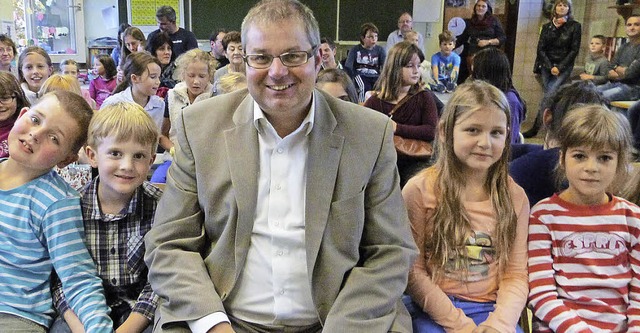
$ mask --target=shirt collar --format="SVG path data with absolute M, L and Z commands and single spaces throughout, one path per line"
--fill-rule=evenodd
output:
M 296 131 L 301 128 L 303 128 L 305 132 L 305 135 L 309 135 L 309 134 L 313 128 L 315 112 L 315 90 L 312 96 L 312 102 L 310 108 L 302 122 Z M 267 119 L 264 114 L 257 102 L 254 99 L 253 107 L 254 125 L 259 133 L 263 133 L 264 129 L 262 128 L 267 124 L 272 125 Z
M 126 207 L 118 214 L 102 214 L 99 202 L 98 193 L 99 175 L 94 180 L 87 185 L 84 196 L 89 198 L 84 198 L 90 200 L 91 204 L 88 212 L 91 220 L 97 220 L 110 221 L 122 218 L 126 215 L 134 213 L 138 204 L 138 194 L 140 190 L 140 187 L 136 188 L 136 189 L 127 207 Z
M 155 108 L 161 106 L 161 102 L 162 100 L 155 95 L 152 96 L 151 95 L 146 105 L 143 107 L 145 111 L 153 110 Z M 136 102 L 135 101 L 132 95 L 132 87 L 130 86 L 124 91 L 125 97 L 132 101 Z

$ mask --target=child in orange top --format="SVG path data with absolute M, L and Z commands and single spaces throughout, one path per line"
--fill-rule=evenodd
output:
M 410 272 L 405 304 L 412 315 L 414 332 L 490 332 L 495 333 L 522 332 L 517 323 L 528 293 L 527 276 L 527 233 L 529 213 L 529 203 L 523 190 L 508 176 L 507 167 L 510 140 L 508 103 L 503 93 L 493 86 L 481 80 L 459 86 L 448 103 L 439 122 L 438 137 L 439 156 L 435 165 L 423 171 L 409 181 L 403 191 L 414 237 L 421 252 Z

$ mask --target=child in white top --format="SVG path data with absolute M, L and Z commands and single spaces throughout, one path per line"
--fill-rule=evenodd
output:
M 105 100 L 102 105 L 101 109 L 108 105 L 123 101 L 136 103 L 143 107 L 149 114 L 159 128 L 163 127 L 165 104 L 164 100 L 155 95 L 160 85 L 161 65 L 159 60 L 148 53 L 149 52 L 142 51 L 127 56 L 123 69 L 124 73 L 123 81 L 116 88 L 114 94 Z M 173 146 L 167 136 L 161 134 L 159 144 L 163 149 L 168 150 Z
M 19 77 L 23 91 L 32 106 L 36 102 L 39 97 L 39 91 L 44 82 L 49 78 L 53 71 L 53 67 L 51 59 L 45 50 L 36 46 L 31 46 L 22 51 L 18 59 Z
M 178 144 L 175 136 L 176 130 L 171 127 L 171 123 L 180 117 L 183 109 L 192 104 L 210 97 L 210 92 L 212 88 L 211 79 L 215 70 L 215 65 L 210 56 L 204 51 L 197 49 L 192 49 L 182 54 L 176 61 L 176 74 L 183 81 L 176 85 L 173 89 L 169 90 L 167 100 L 167 107 L 165 111 L 165 122 L 162 128 L 162 134 L 170 138 L 171 147 L 169 150 L 169 154 L 165 153 L 164 160 L 165 162 L 156 169 L 151 179 L 153 183 L 166 183 L 166 173 L 171 163 L 172 159 L 173 146 Z

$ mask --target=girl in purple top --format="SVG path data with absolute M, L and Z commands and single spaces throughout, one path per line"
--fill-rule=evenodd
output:
M 478 51 L 474 57 L 473 63 L 472 78 L 485 81 L 493 85 L 502 91 L 505 95 L 509 104 L 511 117 L 510 131 L 512 132 L 511 139 L 511 143 L 522 143 L 519 135 L 520 131 L 520 124 L 524 121 L 526 114 L 526 106 L 524 101 L 514 87 L 512 81 L 512 76 L 508 59 L 504 52 L 496 48 L 489 48 Z
M 100 55 L 96 60 L 94 64 L 94 71 L 97 77 L 90 82 L 89 91 L 91 98 L 95 100 L 99 110 L 104 100 L 110 96 L 115 89 L 116 85 L 116 81 L 117 69 L 114 60 L 108 55 Z

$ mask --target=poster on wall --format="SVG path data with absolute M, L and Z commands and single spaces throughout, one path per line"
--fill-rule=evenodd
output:
M 145 34 L 145 35 L 158 28 L 155 14 L 158 7 L 165 5 L 171 6 L 176 12 L 176 23 L 178 27 L 184 27 L 183 0 L 129 0 L 128 3 L 129 10 L 128 14 L 129 23 L 133 26 L 140 28 Z

